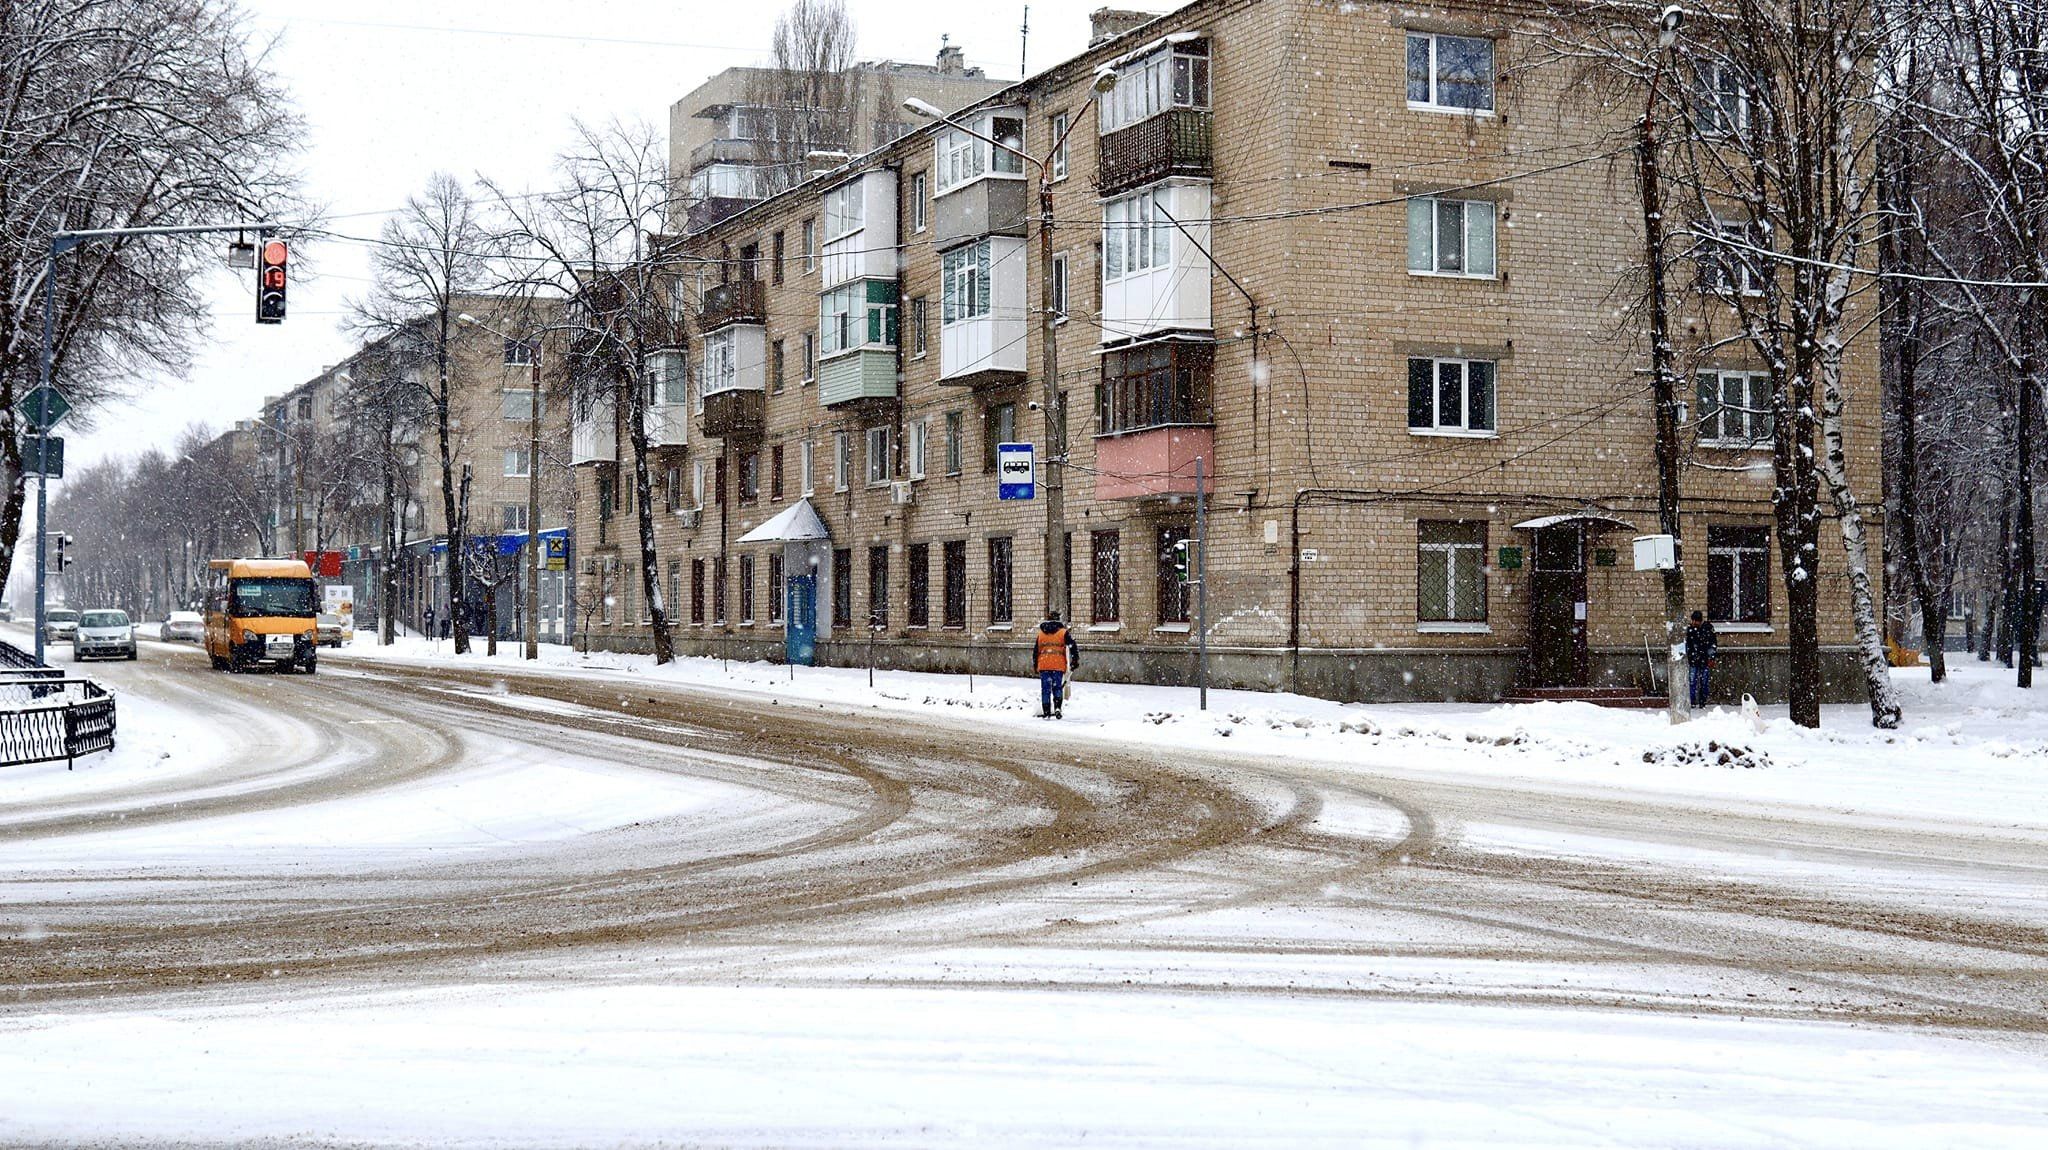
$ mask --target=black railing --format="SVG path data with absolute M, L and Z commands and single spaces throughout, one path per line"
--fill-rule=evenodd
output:
M 98 684 L 88 679 L 68 677 L 59 669 L 37 663 L 32 655 L 0 640 L 0 767 L 65 759 L 69 765 L 81 755 L 114 749 L 116 726 L 115 698 Z

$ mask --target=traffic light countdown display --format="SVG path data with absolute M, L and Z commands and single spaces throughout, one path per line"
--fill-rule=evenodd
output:
M 280 323 L 285 319 L 289 253 L 287 244 L 284 240 L 266 238 L 260 245 L 258 257 L 257 323 Z

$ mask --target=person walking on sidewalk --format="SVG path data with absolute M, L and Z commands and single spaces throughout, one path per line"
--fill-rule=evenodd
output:
M 1039 625 L 1034 638 L 1035 665 L 1041 684 L 1041 718 L 1061 718 L 1065 676 L 1078 663 L 1078 648 L 1069 629 L 1061 620 L 1058 611 L 1052 611 Z
M 1706 621 L 1702 612 L 1695 610 L 1691 615 L 1691 620 L 1685 632 L 1685 650 L 1689 673 L 1689 695 L 1692 708 L 1698 708 L 1706 706 L 1709 690 L 1711 673 L 1718 646 L 1716 633 L 1711 623 Z

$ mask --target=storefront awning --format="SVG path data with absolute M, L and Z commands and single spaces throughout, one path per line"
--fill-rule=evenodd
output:
M 800 500 L 739 538 L 737 542 L 741 544 L 809 541 L 830 539 L 829 532 L 808 500 Z
M 1514 524 L 1513 529 L 1533 531 L 1551 527 L 1575 524 L 1581 525 L 1587 530 L 1596 534 L 1620 531 L 1625 532 L 1636 532 L 1635 525 L 1601 513 L 1577 512 L 1545 516 Z

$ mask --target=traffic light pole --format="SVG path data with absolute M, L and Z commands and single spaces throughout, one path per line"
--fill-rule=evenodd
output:
M 228 224 L 101 229 L 55 232 L 50 239 L 45 271 L 46 295 L 38 382 L 45 387 L 51 384 L 54 358 L 57 264 L 58 257 L 86 242 L 97 239 L 168 235 L 182 235 L 271 230 L 276 225 L 265 223 Z M 37 487 L 35 654 L 38 664 L 46 662 L 47 592 L 47 498 L 48 426 L 38 426 Z

